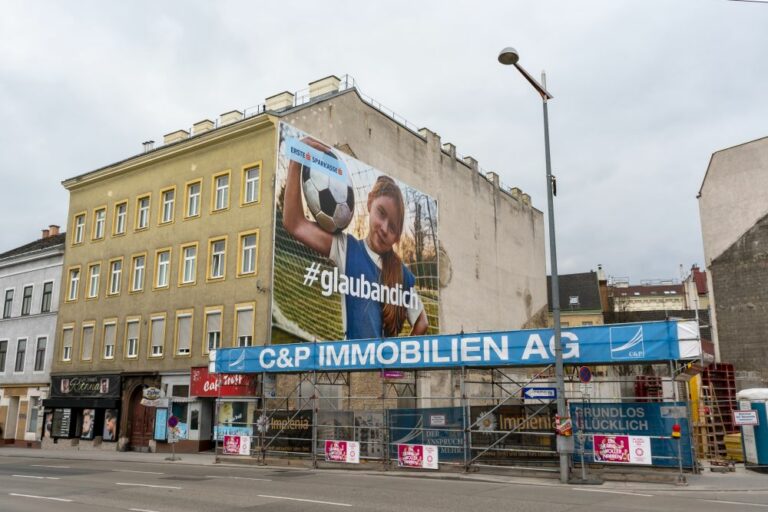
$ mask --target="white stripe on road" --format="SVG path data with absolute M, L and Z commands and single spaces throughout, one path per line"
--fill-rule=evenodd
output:
M 65 469 L 71 469 L 71 466 L 65 466 L 45 465 L 39 465 L 35 464 L 33 465 L 29 465 L 32 467 L 42 467 L 46 468 Z
M 135 512 L 156 512 L 156 511 L 145 509 L 132 508 L 127 510 Z
M 57 477 L 47 477 L 43 476 L 27 475 L 13 474 L 12 477 L 26 478 L 41 479 L 45 479 L 58 480 L 61 478 Z
M 225 476 L 221 476 L 205 475 L 206 478 L 220 479 L 233 480 L 240 480 L 261 481 L 270 482 L 273 480 L 269 479 L 258 478 L 242 477 Z
M 635 493 L 631 492 L 617 491 L 603 490 L 587 488 L 574 488 L 573 490 L 577 491 L 592 492 L 614 494 L 628 495 L 648 497 L 652 497 L 655 495 L 649 494 Z
M 265 495 L 256 495 L 259 497 L 271 499 L 278 499 L 294 501 L 313 503 L 320 504 L 338 506 L 349 507 L 353 506 L 351 504 L 331 502 L 315 500 L 288 497 Z
M 743 502 L 730 501 L 716 500 L 709 500 L 703 499 L 703 501 L 720 504 L 742 505 L 760 507 L 768 507 L 768 504 L 762 504 Z
M 128 486 L 136 486 L 154 488 L 177 489 L 182 489 L 182 487 L 172 486 L 155 485 L 135 483 L 125 483 L 117 482 L 119 483 L 115 483 L 115 485 Z
M 64 502 L 72 502 L 72 500 L 68 499 L 50 497 L 31 495 L 13 493 L 9 493 L 10 496 L 23 497 L 29 498 L 40 499 L 50 500 Z
M 111 471 L 116 472 L 136 473 L 143 474 L 150 474 L 161 475 L 166 473 L 160 472 L 145 471 L 131 470 L 114 470 L 114 469 Z

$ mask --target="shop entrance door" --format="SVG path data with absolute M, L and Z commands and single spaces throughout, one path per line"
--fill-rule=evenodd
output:
M 131 398 L 130 411 L 130 423 L 131 427 L 130 442 L 131 449 L 135 451 L 147 451 L 149 446 L 149 441 L 153 439 L 153 435 L 155 418 L 155 408 L 151 407 L 147 407 L 141 404 L 142 392 L 141 388 L 137 388 L 134 392 Z
M 8 440 L 6 443 L 12 443 L 15 438 L 19 405 L 19 397 L 15 396 L 9 396 L 9 405 L 7 411 L 7 417 L 3 437 Z

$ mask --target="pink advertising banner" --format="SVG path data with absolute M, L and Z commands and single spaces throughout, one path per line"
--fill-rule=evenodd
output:
M 397 445 L 398 453 L 398 464 L 402 467 L 408 467 L 430 469 L 438 469 L 438 446 L 430 445 L 421 445 L 402 444 Z
M 228 455 L 250 455 L 250 436 L 243 436 L 225 435 L 223 438 L 223 454 Z
M 613 436 L 603 435 L 593 435 L 594 457 L 595 462 L 652 465 L 651 443 L 649 436 L 633 436 L 617 435 Z
M 329 462 L 354 463 L 359 463 L 360 446 L 359 442 L 334 440 L 325 440 L 325 459 Z

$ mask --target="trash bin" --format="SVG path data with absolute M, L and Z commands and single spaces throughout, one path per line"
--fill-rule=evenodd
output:
M 743 390 L 737 393 L 738 410 L 733 412 L 735 423 L 739 425 L 742 431 L 742 441 L 746 468 L 761 471 L 768 471 L 768 388 L 753 388 Z

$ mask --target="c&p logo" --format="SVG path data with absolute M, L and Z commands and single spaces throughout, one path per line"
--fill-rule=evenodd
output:
M 621 327 L 610 327 L 610 343 L 611 359 L 616 360 L 625 360 L 640 359 L 645 356 L 643 331 L 643 326 L 625 326 Z

